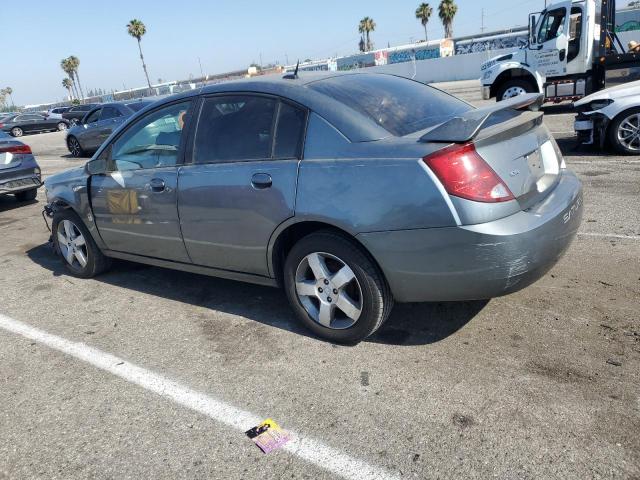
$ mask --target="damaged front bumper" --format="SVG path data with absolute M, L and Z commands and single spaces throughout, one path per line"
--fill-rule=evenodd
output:
M 574 128 L 579 143 L 583 145 L 597 145 L 602 148 L 606 139 L 606 132 L 609 120 L 606 116 L 598 113 L 579 113 L 574 120 Z

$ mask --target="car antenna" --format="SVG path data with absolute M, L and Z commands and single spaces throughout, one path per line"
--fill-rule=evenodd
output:
M 294 74 L 287 74 L 282 77 L 285 79 L 298 79 L 298 73 L 299 63 L 300 63 L 298 58 L 298 60 L 295 69 L 293 73 Z

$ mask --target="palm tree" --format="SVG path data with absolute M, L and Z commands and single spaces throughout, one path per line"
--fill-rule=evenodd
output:
M 79 77 L 78 72 L 80 61 L 78 58 L 72 55 L 68 57 L 68 60 L 72 68 L 72 73 L 75 77 L 80 93 L 82 101 L 83 99 L 84 101 L 84 93 L 82 88 L 81 85 Z
M 6 106 L 6 91 L 5 89 L 1 89 L 0 92 L 0 107 L 4 109 Z
M 68 79 L 70 80 L 72 88 L 74 93 L 72 97 L 80 98 L 78 93 L 77 88 L 73 79 L 74 78 L 73 71 L 73 67 L 70 62 L 68 57 L 60 61 L 60 65 L 62 70 L 68 75 Z
M 140 56 L 142 63 L 143 68 L 147 81 L 149 89 L 153 88 L 152 87 L 150 82 L 141 47 L 141 38 L 145 35 L 146 31 L 146 27 L 142 21 L 136 19 L 132 19 L 127 26 L 128 34 L 137 39 L 139 50 Z
M 360 22 L 358 27 L 359 33 L 366 35 L 366 51 L 369 51 L 373 49 L 373 45 L 370 39 L 370 32 L 375 31 L 376 25 L 373 19 L 367 16 L 363 18 Z
M 458 7 L 454 2 L 454 0 L 441 0 L 438 9 L 439 17 L 443 24 L 445 32 L 445 38 L 452 38 L 453 35 L 452 24 L 455 15 L 456 15 Z
M 432 13 L 432 7 L 427 3 L 421 3 L 415 12 L 416 19 L 419 19 L 421 23 L 424 28 L 425 34 L 425 41 L 428 41 L 427 24 L 429 20 Z
M 68 90 L 69 96 L 70 99 L 73 100 L 73 96 L 72 89 L 73 83 L 71 79 L 67 77 L 62 80 L 62 86 Z

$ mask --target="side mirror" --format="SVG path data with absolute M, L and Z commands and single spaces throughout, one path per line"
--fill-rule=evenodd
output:
M 106 173 L 107 169 L 107 161 L 103 158 L 97 158 L 99 159 L 92 160 L 86 163 L 85 168 L 86 173 L 90 175 L 95 175 L 102 174 Z
M 536 19 L 537 21 L 535 14 L 530 14 L 529 17 L 529 44 L 532 45 L 536 44 L 537 42 L 535 31 L 536 23 Z

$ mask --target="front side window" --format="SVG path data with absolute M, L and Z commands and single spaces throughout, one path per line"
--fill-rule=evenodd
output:
M 541 43 L 557 38 L 564 32 L 564 26 L 566 15 L 566 8 L 559 8 L 547 12 L 541 23 L 538 38 L 538 42 Z
M 102 109 L 101 120 L 105 120 L 123 116 L 117 108 L 108 106 Z
M 137 121 L 126 130 L 114 143 L 111 151 L 112 169 L 119 170 L 129 170 L 153 168 L 165 166 L 173 166 L 178 163 L 179 149 L 181 142 L 183 129 L 191 106 L 191 101 L 188 101 L 163 107 L 150 113 Z
M 99 120 L 101 112 L 101 109 L 97 109 L 89 114 L 88 115 L 84 123 L 88 124 L 91 123 L 97 122 Z
M 207 98 L 203 104 L 195 138 L 194 159 L 196 163 L 208 163 L 265 159 L 271 158 L 272 132 L 277 103 L 275 99 L 257 96 L 240 95 Z

